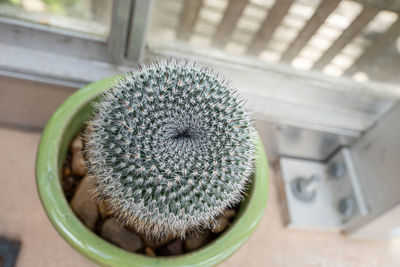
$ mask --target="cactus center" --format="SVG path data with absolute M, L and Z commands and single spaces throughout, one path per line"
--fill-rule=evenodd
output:
M 179 130 L 175 136 L 173 136 L 173 139 L 188 139 L 192 137 L 188 128 L 185 128 L 187 129 Z

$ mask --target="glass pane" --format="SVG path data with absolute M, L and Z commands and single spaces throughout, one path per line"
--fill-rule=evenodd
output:
M 359 2 L 347 0 L 336 1 L 308 0 L 281 1 L 275 0 L 240 0 L 236 1 L 222 0 L 155 0 L 148 42 L 149 48 L 167 49 L 194 54 L 238 61 L 259 66 L 263 64 L 284 64 L 298 70 L 318 72 L 329 77 L 348 77 L 357 82 L 368 82 L 373 81 L 400 84 L 400 76 L 397 74 L 400 62 L 400 20 L 398 13 L 382 8 L 376 8 Z
M 0 16 L 5 17 L 13 18 L 36 23 L 70 30 L 89 34 L 104 37 L 109 35 L 111 21 L 112 7 L 112 0 L 0 0 Z

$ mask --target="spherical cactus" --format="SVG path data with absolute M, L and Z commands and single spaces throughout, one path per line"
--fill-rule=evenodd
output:
M 229 85 L 209 68 L 201 67 L 192 62 L 184 61 L 167 61 L 162 63 L 149 64 L 129 73 L 105 93 L 95 107 L 95 115 L 88 125 L 85 154 L 88 162 L 88 172 L 95 182 L 94 196 L 98 199 L 106 202 L 112 214 L 124 223 L 139 232 L 153 238 L 182 237 L 193 231 L 210 228 L 214 225 L 216 217 L 226 209 L 238 203 L 253 170 L 255 151 L 255 131 L 249 115 L 244 106 L 244 102 Z

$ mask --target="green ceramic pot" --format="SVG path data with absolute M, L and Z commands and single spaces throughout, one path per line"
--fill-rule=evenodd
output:
M 36 166 L 37 187 L 42 204 L 52 224 L 63 238 L 74 248 L 86 257 L 103 266 L 209 266 L 218 264 L 236 251 L 249 237 L 261 219 L 266 206 L 268 191 L 268 168 L 267 159 L 260 140 L 257 145 L 257 163 L 254 178 L 246 199 L 242 204 L 239 212 L 233 224 L 219 237 L 204 247 L 192 252 L 177 256 L 161 257 L 149 257 L 144 255 L 131 253 L 117 247 L 104 240 L 85 227 L 75 215 L 71 209 L 63 193 L 61 183 L 62 164 L 67 152 L 68 146 L 74 136 L 91 116 L 93 111 L 91 102 L 95 101 L 101 92 L 111 86 L 113 82 L 122 76 L 118 76 L 92 83 L 73 94 L 58 108 L 49 121 L 43 133 L 38 150 Z

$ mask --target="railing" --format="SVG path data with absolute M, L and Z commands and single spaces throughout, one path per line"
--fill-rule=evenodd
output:
M 400 34 L 400 19 L 397 13 L 383 9 L 374 5 L 345 0 L 279 0 L 273 1 L 249 0 L 164 0 L 156 1 L 149 44 L 156 46 L 160 44 L 159 40 L 181 43 L 194 47 L 208 48 L 213 51 L 242 56 L 269 62 L 282 62 L 295 68 L 307 70 L 311 69 L 320 70 L 330 76 L 350 76 L 359 81 L 372 80 L 396 83 L 397 74 L 394 70 L 400 63 L 400 54 L 396 42 Z

